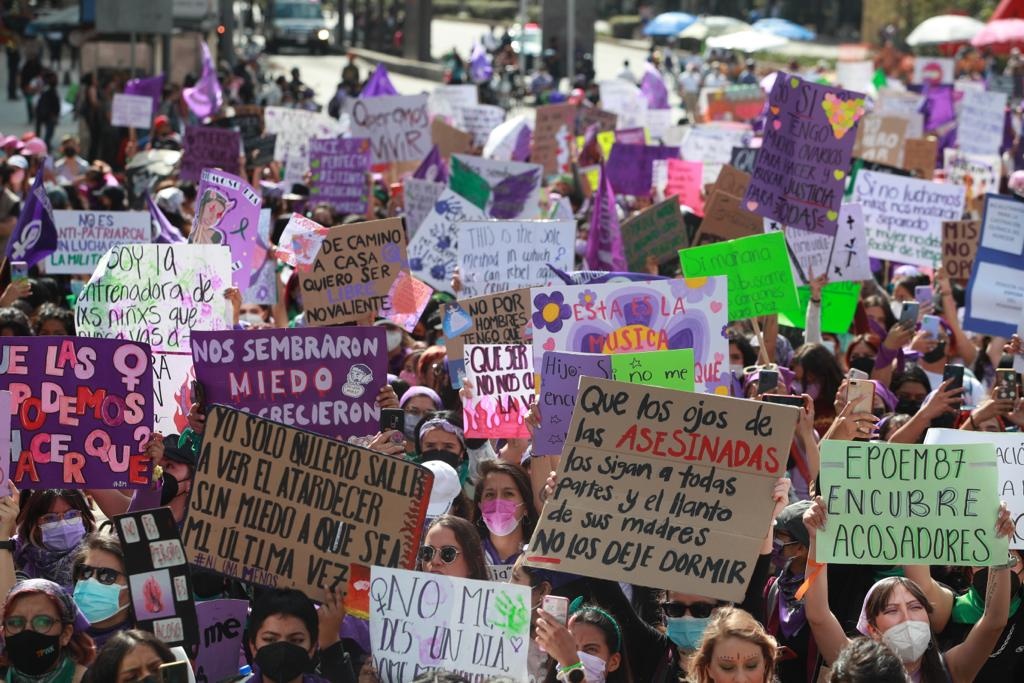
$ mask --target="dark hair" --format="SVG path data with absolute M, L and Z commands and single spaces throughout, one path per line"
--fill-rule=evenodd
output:
M 742 355 L 744 367 L 754 366 L 757 362 L 757 353 L 746 336 L 739 332 L 731 329 L 728 333 L 728 344 L 735 344 Z
M 92 551 L 101 551 L 109 553 L 117 557 L 124 567 L 124 552 L 119 539 L 114 533 L 98 530 L 87 535 L 79 547 L 73 563 L 73 576 L 77 576 L 80 567 L 85 564 L 85 555 Z
M 879 308 L 883 311 L 885 320 L 884 324 L 886 329 L 890 329 L 897 322 L 897 318 L 893 313 L 887 299 L 880 295 L 876 294 L 872 294 L 863 299 L 862 305 L 864 309 L 875 307 Z
M 877 335 L 870 333 L 865 334 L 859 334 L 853 337 L 848 344 L 845 355 L 847 366 L 850 363 L 852 350 L 857 344 L 865 344 L 877 355 L 881 346 L 881 341 Z
M 463 421 L 461 412 L 444 410 L 442 411 L 431 411 L 426 413 L 417 424 L 414 442 L 416 453 L 422 453 L 420 438 L 420 427 L 427 421 L 434 419 L 441 419 L 463 430 Z M 468 453 L 463 438 L 462 443 L 463 447 L 461 456 L 463 460 L 468 457 Z
M 539 515 L 536 509 L 530 480 L 523 469 L 507 462 L 492 460 L 488 460 L 481 463 L 479 470 L 479 478 L 475 489 L 473 501 L 479 509 L 486 479 L 490 474 L 504 474 L 511 477 L 523 501 L 526 513 L 522 520 L 523 539 L 530 540 Z M 481 516 L 476 523 L 481 538 L 488 538 L 490 533 Z
M 838 655 L 831 668 L 830 683 L 905 683 L 907 679 L 902 660 L 886 646 L 869 638 L 862 637 L 851 640 Z
M 621 656 L 619 667 L 614 671 L 606 674 L 606 683 L 632 683 L 633 679 L 625 647 L 625 643 L 621 629 L 612 615 L 603 609 L 594 605 L 585 604 L 570 616 L 570 621 L 573 625 L 581 623 L 597 627 L 602 633 L 611 656 L 617 653 Z M 556 681 L 555 668 L 558 662 L 552 662 L 549 667 L 548 675 L 546 681 Z
M 81 490 L 71 489 L 39 489 L 22 491 L 20 497 L 20 523 L 18 527 L 18 537 L 26 542 L 33 538 L 33 532 L 37 529 L 38 520 L 42 515 L 48 513 L 54 502 L 58 500 L 64 500 L 71 508 L 80 512 L 86 533 L 91 534 L 95 529 L 95 520 L 88 502 Z
M 921 383 L 925 388 L 926 394 L 931 392 L 932 388 L 929 380 L 926 374 L 921 368 L 916 365 L 911 364 L 906 366 L 904 371 L 894 376 L 890 383 L 890 387 L 893 393 L 897 392 L 903 384 L 910 382 Z
M 469 568 L 469 574 L 466 578 L 485 581 L 491 579 L 487 567 L 481 540 L 475 526 L 470 522 L 462 518 L 447 513 L 435 519 L 428 527 L 424 536 L 435 527 L 443 527 L 452 531 Z
M 273 615 L 283 615 L 295 617 L 302 621 L 309 631 L 311 644 L 317 643 L 319 635 L 318 618 L 314 604 L 302 591 L 295 589 L 277 589 L 265 592 L 254 602 L 248 628 L 248 640 L 253 643 L 257 634 L 264 621 Z
M 11 307 L 0 308 L 0 331 L 8 329 L 12 330 L 15 336 L 33 336 L 33 334 L 28 317 L 21 310 Z
M 910 275 L 897 278 L 892 281 L 892 292 L 895 293 L 896 289 L 902 287 L 913 297 L 916 287 L 930 285 L 931 283 L 930 278 L 922 274 L 918 275 Z
M 804 373 L 803 384 L 808 385 L 808 372 L 819 383 L 820 389 L 818 396 L 815 400 L 815 415 L 821 417 L 829 417 L 835 415 L 834 401 L 843 378 L 843 373 L 833 352 L 821 344 L 803 344 L 796 352 L 792 360 L 792 367 L 799 365 L 803 367 Z
M 113 635 L 98 652 L 95 660 L 83 677 L 82 683 L 104 683 L 117 680 L 122 661 L 126 656 L 140 646 L 148 646 L 157 654 L 164 663 L 170 663 L 175 661 L 175 657 L 167 645 L 150 632 L 137 629 L 131 629 Z
M 877 618 L 884 610 L 891 596 L 898 586 L 905 588 L 924 608 L 930 617 L 933 611 L 933 607 L 924 591 L 912 580 L 899 576 L 893 576 L 878 581 L 872 588 L 864 604 L 864 613 L 870 626 L 877 628 L 875 624 Z M 921 667 L 921 683 L 937 683 L 947 680 L 944 666 L 939 653 L 939 648 L 932 633 L 930 643 L 922 658 Z

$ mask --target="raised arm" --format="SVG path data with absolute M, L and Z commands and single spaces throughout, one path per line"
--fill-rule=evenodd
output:
M 807 574 L 814 577 L 808 579 L 810 583 L 803 596 L 806 616 L 821 655 L 828 664 L 833 663 L 840 652 L 850 642 L 838 620 L 828 606 L 827 565 L 809 562 Z M 815 498 L 813 504 L 804 514 L 804 523 L 810 535 L 809 558 L 816 558 L 816 533 L 819 528 L 824 528 L 826 521 L 826 514 L 824 505 L 820 496 Z
M 904 565 L 905 576 L 916 583 L 924 592 L 932 607 L 929 618 L 934 633 L 942 633 L 950 620 L 955 595 L 951 590 L 941 585 L 932 578 L 929 565 Z

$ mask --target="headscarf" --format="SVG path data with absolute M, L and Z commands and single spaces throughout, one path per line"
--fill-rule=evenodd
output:
M 421 441 L 427 432 L 436 429 L 440 429 L 450 434 L 454 434 L 465 450 L 466 446 L 463 430 L 459 427 L 452 424 L 446 419 L 439 417 L 434 417 L 424 422 L 419 429 L 419 437 Z
M 42 593 L 50 597 L 57 606 L 60 613 L 61 622 L 65 624 L 72 624 L 75 632 L 85 632 L 90 627 L 90 623 L 78 608 L 71 596 L 58 584 L 48 579 L 28 579 L 16 584 L 8 594 L 4 608 L 4 619 L 7 617 L 15 598 L 27 593 Z

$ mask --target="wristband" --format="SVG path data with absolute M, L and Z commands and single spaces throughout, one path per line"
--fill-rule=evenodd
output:
M 573 664 L 565 667 L 558 667 L 558 673 L 560 674 L 567 673 L 573 670 L 578 669 L 582 669 L 583 665 L 581 661 L 578 661 Z
M 810 298 L 809 301 L 810 304 L 819 305 L 821 304 L 821 299 Z
M 12 552 L 14 551 L 14 540 L 10 539 L 0 541 L 0 550 L 6 550 Z

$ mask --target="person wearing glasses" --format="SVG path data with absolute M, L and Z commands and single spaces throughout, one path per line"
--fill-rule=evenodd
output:
M 88 623 L 71 598 L 59 584 L 43 579 L 29 579 L 18 584 L 9 592 L 3 610 L 3 635 L 5 643 L 5 658 L 8 669 L 5 680 L 14 683 L 26 683 L 44 681 L 48 683 L 78 683 L 95 656 L 95 648 L 92 638 L 87 634 Z
M 428 528 L 418 554 L 419 570 L 430 573 L 476 580 L 490 580 L 479 535 L 474 525 L 464 519 L 450 515 L 444 515 L 434 520 Z
M 41 489 L 32 491 L 23 491 L 20 496 L 22 513 L 14 556 L 18 579 L 40 578 L 50 580 L 67 589 L 72 586 L 72 565 L 78 547 L 85 535 L 92 532 L 96 525 L 89 505 L 81 491 L 66 489 Z
M 117 537 L 108 532 L 96 532 L 86 537 L 75 559 L 73 567 L 74 585 L 73 597 L 78 607 L 89 621 L 89 634 L 100 648 L 112 637 L 134 626 L 132 613 L 130 609 L 130 593 L 125 569 L 123 549 Z

